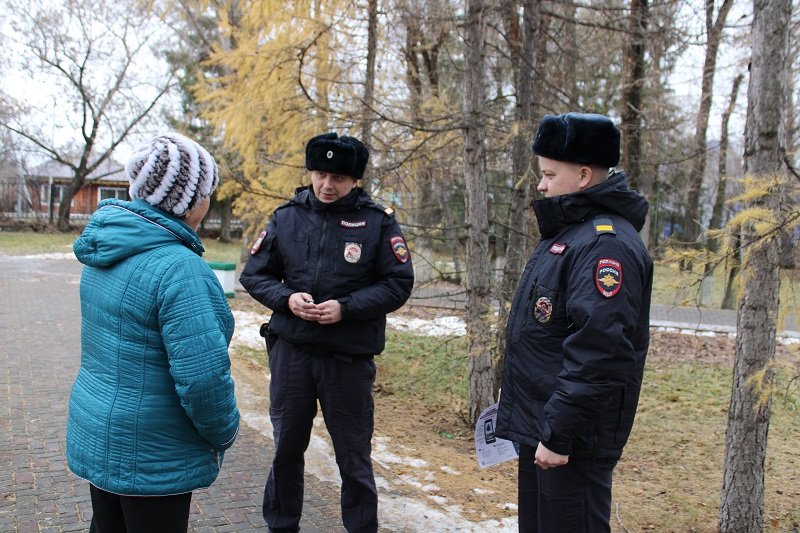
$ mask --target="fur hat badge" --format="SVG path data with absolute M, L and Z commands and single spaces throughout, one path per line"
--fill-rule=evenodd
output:
M 178 133 L 171 132 L 157 136 L 136 151 L 125 166 L 130 184 L 129 192 L 131 197 L 141 199 L 176 216 L 181 217 L 214 192 L 219 182 L 217 166 L 211 154 L 196 142 Z
M 608 117 L 597 114 L 575 113 L 567 113 L 560 115 L 546 115 L 540 123 L 532 146 L 533 154 L 551 159 L 590 165 L 597 165 L 610 168 L 618 164 L 620 157 L 620 131 Z
M 327 133 L 310 138 L 306 146 L 306 170 L 316 170 L 353 177 L 357 179 L 362 179 L 369 157 L 369 151 L 361 141 L 353 137 L 346 136 L 338 137 L 336 133 Z

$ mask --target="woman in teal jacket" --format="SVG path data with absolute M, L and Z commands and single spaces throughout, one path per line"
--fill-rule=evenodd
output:
M 81 366 L 70 397 L 67 431 L 67 461 L 74 474 L 90 482 L 94 514 L 90 531 L 99 533 L 133 531 L 187 531 L 191 490 L 207 487 L 217 478 L 225 449 L 231 446 L 240 426 L 227 350 L 235 323 L 218 279 L 201 258 L 204 249 L 195 231 L 208 210 L 209 196 L 218 184 L 217 167 L 209 153 L 189 138 L 170 133 L 156 138 L 137 152 L 127 165 L 132 201 L 108 200 L 101 202 L 82 235 L 74 243 L 74 253 L 84 265 L 80 288 L 82 323 Z

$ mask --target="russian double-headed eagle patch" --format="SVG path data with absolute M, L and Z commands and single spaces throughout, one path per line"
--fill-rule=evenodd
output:
M 406 263 L 409 258 L 409 253 L 408 248 L 404 239 L 400 236 L 395 236 L 390 239 L 390 244 L 392 251 L 396 258 L 400 263 Z
M 602 296 L 606 298 L 610 298 L 616 295 L 621 288 L 622 282 L 622 263 L 614 259 L 603 258 L 598 260 L 596 270 L 595 280 L 597 288 Z

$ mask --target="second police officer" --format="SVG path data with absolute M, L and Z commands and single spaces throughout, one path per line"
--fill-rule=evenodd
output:
M 402 306 L 410 296 L 414 277 L 407 243 L 391 210 L 378 206 L 358 184 L 365 171 L 369 155 L 367 148 L 353 137 L 327 133 L 311 138 L 306 145 L 306 167 L 311 173 L 311 186 L 298 189 L 290 201 L 277 208 L 255 245 L 239 279 L 249 294 L 272 311 L 268 334 L 270 381 L 270 416 L 273 425 L 275 456 L 265 487 L 263 516 L 271 531 L 298 531 L 304 492 L 304 458 L 319 400 L 341 475 L 341 505 L 343 525 L 350 532 L 377 532 L 377 495 L 371 459 L 371 440 L 375 423 L 372 389 L 377 369 L 372 358 L 384 350 L 386 315 Z
M 620 132 L 608 117 L 594 114 L 569 113 L 545 116 L 540 124 L 532 148 L 538 157 L 542 176 L 537 189 L 545 196 L 533 203 L 542 239 L 531 256 L 519 282 L 508 321 L 503 382 L 495 432 L 497 436 L 520 443 L 519 474 L 519 528 L 521 532 L 609 532 L 612 473 L 631 431 L 638 401 L 649 340 L 649 315 L 653 270 L 652 261 L 639 235 L 648 211 L 648 202 L 629 186 L 624 172 L 611 171 L 620 158 Z

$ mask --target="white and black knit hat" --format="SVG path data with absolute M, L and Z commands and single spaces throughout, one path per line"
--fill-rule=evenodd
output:
M 204 199 L 212 194 L 218 184 L 218 174 L 216 162 L 209 152 L 193 140 L 177 133 L 171 132 L 157 136 L 136 151 L 126 165 L 126 170 L 130 184 L 129 193 L 132 199 L 141 199 L 179 217 L 184 215 Z

